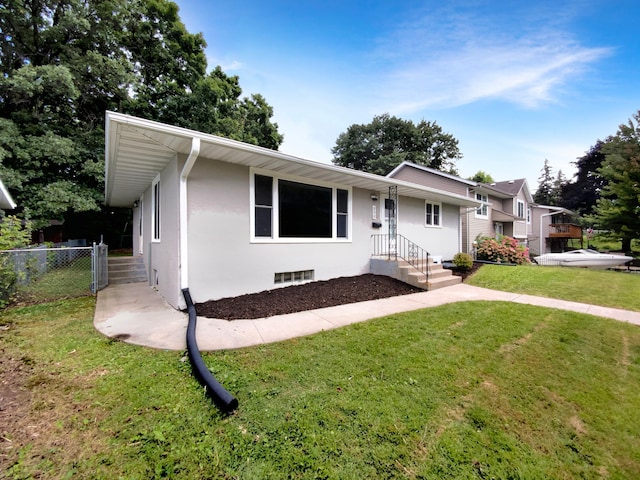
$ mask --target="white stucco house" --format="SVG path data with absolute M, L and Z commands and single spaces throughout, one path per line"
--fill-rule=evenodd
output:
M 107 112 L 105 135 L 105 202 L 108 206 L 133 208 L 134 226 L 134 255 L 143 257 L 149 281 L 174 308 L 184 307 L 181 290 L 188 287 L 195 303 L 267 290 L 298 281 L 320 280 L 369 273 L 375 236 L 389 233 L 389 226 L 395 224 L 396 231 L 434 255 L 448 260 L 461 249 L 460 208 L 478 208 L 479 202 L 466 195 L 299 158 L 253 145 L 118 113 Z

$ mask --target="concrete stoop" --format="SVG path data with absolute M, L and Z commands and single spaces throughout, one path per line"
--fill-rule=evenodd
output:
M 108 274 L 109 284 L 122 284 L 147 282 L 147 276 L 143 258 L 139 256 L 133 256 L 129 257 L 108 257 Z
M 394 260 L 390 260 L 384 257 L 372 257 L 370 263 L 371 273 L 388 276 L 392 277 L 419 288 L 430 291 L 458 284 L 462 282 L 462 278 L 454 275 L 450 270 L 446 269 L 440 264 L 434 264 L 430 259 L 428 263 L 428 281 L 425 281 L 425 275 L 402 259 Z

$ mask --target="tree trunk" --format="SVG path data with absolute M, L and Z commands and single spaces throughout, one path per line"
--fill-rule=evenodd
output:
M 622 246 L 621 250 L 626 254 L 630 253 L 631 251 L 631 246 L 632 238 L 630 237 L 623 237 L 622 240 Z

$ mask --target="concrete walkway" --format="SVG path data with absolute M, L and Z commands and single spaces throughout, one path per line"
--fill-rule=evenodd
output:
M 206 351 L 238 348 L 280 341 L 392 314 L 457 302 L 478 300 L 505 301 L 560 309 L 595 315 L 635 324 L 640 326 L 640 312 L 635 312 L 547 298 L 491 290 L 463 284 L 459 284 L 438 290 L 295 313 L 251 320 L 237 320 L 231 321 L 198 317 L 196 334 L 199 350 Z M 186 350 L 187 314 L 174 309 L 153 289 L 144 283 L 109 286 L 98 293 L 94 324 L 98 330 L 109 337 L 117 338 L 129 343 L 167 350 Z

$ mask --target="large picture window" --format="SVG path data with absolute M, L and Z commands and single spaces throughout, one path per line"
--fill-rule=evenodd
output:
M 309 184 L 281 178 L 275 178 L 267 175 L 253 174 L 253 185 L 254 237 L 265 239 L 347 239 L 349 234 L 349 190 L 326 186 Z
M 279 236 L 285 238 L 332 238 L 332 189 L 284 180 L 278 180 L 279 221 Z

